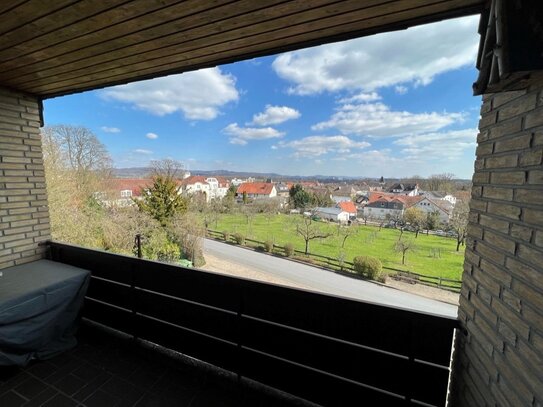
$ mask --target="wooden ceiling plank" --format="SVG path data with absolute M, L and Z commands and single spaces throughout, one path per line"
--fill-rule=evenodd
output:
M 12 9 L 13 9 L 19 6 L 28 0 L 3 0 L 0 4 L 0 14 L 8 12 Z
M 237 60 L 251 58 L 324 43 L 380 32 L 394 30 L 414 24 L 424 23 L 436 20 L 431 16 L 439 16 L 439 18 L 448 18 L 452 15 L 456 17 L 477 12 L 482 3 L 465 0 L 457 1 L 458 8 L 453 10 L 445 2 L 418 8 L 418 14 L 411 10 L 388 15 L 378 19 L 378 23 L 366 20 L 362 22 L 353 22 L 349 24 L 342 24 L 325 29 L 318 29 L 293 36 L 250 45 L 243 48 L 233 48 L 219 54 L 215 53 L 196 59 L 153 66 L 137 71 L 82 82 L 78 80 L 58 86 L 44 85 L 33 89 L 46 97 L 54 97 L 60 95 L 125 83 L 136 80 L 140 80 L 197 69 L 214 66 L 218 64 L 233 62 Z
M 0 38 L 4 34 L 19 27 L 30 23 L 49 14 L 53 13 L 76 2 L 78 0 L 34 0 L 23 3 L 9 11 L 9 13 L 4 13 L 0 15 Z
M 132 3 L 132 6 L 139 5 L 131 0 L 102 0 L 99 2 L 81 1 L 68 8 L 64 8 L 4 34 L 0 40 L 0 56 L 0 60 L 8 59 L 26 54 L 32 49 L 25 48 L 25 43 L 33 45 L 34 47 L 49 43 L 45 37 L 45 35 L 66 27 L 79 23 L 78 30 L 85 29 L 85 24 L 89 29 L 101 21 L 110 25 L 109 18 L 126 10 L 126 3 Z M 149 6 L 139 3 L 140 8 L 148 8 Z M 71 30 L 70 33 L 72 36 L 78 32 Z M 58 40 L 58 36 L 54 34 L 54 40 Z M 1 53 L 1 52 L 9 49 L 9 52 Z M 101 17 L 99 19 L 93 18 L 97 16 Z
M 134 19 L 143 17 L 147 14 L 156 12 L 176 4 L 184 2 L 184 0 L 162 0 L 158 3 L 143 2 L 138 0 L 133 0 L 128 3 L 73 24 L 63 26 L 52 32 L 22 43 L 15 46 L 6 48 L 3 44 L 5 39 L 0 38 L 0 61 L 8 61 L 16 58 L 22 61 L 24 56 L 30 56 L 29 61 L 34 61 L 54 50 L 60 50 L 57 52 L 62 52 L 66 43 L 84 39 L 89 42 L 95 33 L 108 28 L 112 28 L 123 22 L 128 22 Z M 33 55 L 31 53 L 37 53 L 44 50 L 49 50 L 45 53 Z
M 0 55 L 0 73 L 12 70 L 16 65 L 21 74 L 37 70 L 31 66 L 35 64 L 42 67 L 55 66 L 81 59 L 86 56 L 107 53 L 132 42 L 140 42 L 161 37 L 168 34 L 167 30 L 174 31 L 182 31 L 188 27 L 193 27 L 203 24 L 208 16 L 216 15 L 216 19 L 236 12 L 230 4 L 235 0 L 188 0 L 186 1 L 148 14 L 141 18 L 137 18 L 114 25 L 109 26 L 101 30 L 85 34 L 58 44 L 51 46 L 44 46 L 38 51 L 23 56 L 19 56 L 12 61 L 4 58 Z M 249 10 L 257 9 L 286 0 L 241 0 L 244 7 Z M 60 30 L 58 35 L 62 36 L 64 31 Z M 70 38 L 71 32 L 66 36 Z
M 199 27 L 180 37 L 176 33 L 176 37 L 186 41 L 181 46 L 169 37 L 159 44 L 164 46 L 164 42 L 174 44 L 166 47 L 158 47 L 155 42 L 148 44 L 137 44 L 124 52 L 129 56 L 121 59 L 117 58 L 113 52 L 106 55 L 93 57 L 98 62 L 81 68 L 81 62 L 63 65 L 59 67 L 39 72 L 39 78 L 34 74 L 28 74 L 12 79 L 11 84 L 20 85 L 29 82 L 33 83 L 48 80 L 52 81 L 85 75 L 87 69 L 102 71 L 130 64 L 142 62 L 142 58 L 147 59 L 159 58 L 215 44 L 242 37 L 249 37 L 259 33 L 254 30 L 255 24 L 247 24 L 247 20 L 256 21 L 256 17 L 252 14 L 235 17 L 236 21 L 244 24 L 228 24 L 232 26 L 241 25 L 241 29 L 224 31 L 214 35 L 209 35 L 209 31 L 219 31 L 215 28 L 211 30 L 206 26 Z M 342 7 L 337 7 L 337 4 L 330 4 L 297 14 L 295 20 L 298 24 L 320 18 L 324 15 L 331 16 L 336 16 L 340 13 L 351 13 L 362 4 L 357 0 L 342 1 Z M 276 6 L 274 10 L 280 17 L 258 23 L 258 31 L 273 32 L 292 19 L 292 14 L 288 14 L 287 11 L 293 12 L 292 3 L 288 8 L 283 5 Z M 382 4 L 384 0 L 376 0 L 364 3 L 365 5 Z M 257 12 L 259 18 L 267 18 L 267 13 Z M 303 8 L 305 3 L 301 0 L 297 3 Z M 85 59 L 86 64 L 92 63 L 92 59 Z M 196 38 L 196 41 L 186 42 L 192 37 Z M 346 17 L 345 22 L 350 21 Z

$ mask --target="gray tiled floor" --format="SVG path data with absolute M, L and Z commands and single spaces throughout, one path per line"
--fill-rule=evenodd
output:
M 287 400 L 275 395 L 253 389 L 200 368 L 171 359 L 150 350 L 137 347 L 88 327 L 83 327 L 79 336 L 79 344 L 74 350 L 46 361 L 35 362 L 23 369 L 15 368 L 0 368 L 0 406 L 5 407 L 27 406 L 68 407 L 74 406 L 103 407 L 117 406 L 158 407 L 176 406 L 189 407 L 220 406 L 239 406 L 262 407 L 303 405 L 298 402 Z

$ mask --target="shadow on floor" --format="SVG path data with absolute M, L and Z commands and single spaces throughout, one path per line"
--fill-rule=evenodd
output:
M 72 350 L 47 361 L 37 361 L 24 368 L 0 368 L 0 407 L 35 406 L 60 407 L 82 406 L 95 407 L 121 407 L 126 406 L 149 407 L 163 407 L 174 406 L 184 407 L 245 406 L 249 407 L 296 406 L 309 406 L 309 404 L 257 384 L 237 381 L 235 375 L 183 358 L 173 358 L 149 348 L 138 346 L 132 342 L 111 335 L 88 325 L 83 325 L 78 335 L 79 345 Z

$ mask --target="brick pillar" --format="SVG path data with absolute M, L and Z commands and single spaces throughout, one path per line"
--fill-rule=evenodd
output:
M 41 107 L 36 98 L 0 88 L 0 269 L 42 258 L 45 250 L 37 244 L 50 238 L 50 230 L 41 141 L 39 133 Z
M 470 215 L 462 291 L 458 316 L 467 334 L 460 334 L 453 372 L 452 406 L 543 406 L 543 123 L 543 80 L 540 75 L 527 90 L 484 95 L 481 112 Z

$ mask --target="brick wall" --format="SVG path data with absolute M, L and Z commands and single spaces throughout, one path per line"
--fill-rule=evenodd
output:
M 42 152 L 39 132 L 40 122 L 40 106 L 35 98 L 0 88 L 0 269 L 38 259 L 43 257 L 43 247 L 38 247 L 38 243 L 50 238 L 50 230 Z
M 476 156 L 463 285 L 460 301 L 459 317 L 468 334 L 460 334 L 453 376 L 453 405 L 472 406 L 543 406 L 543 123 L 543 81 L 539 77 L 527 90 L 487 95 L 483 98 Z

